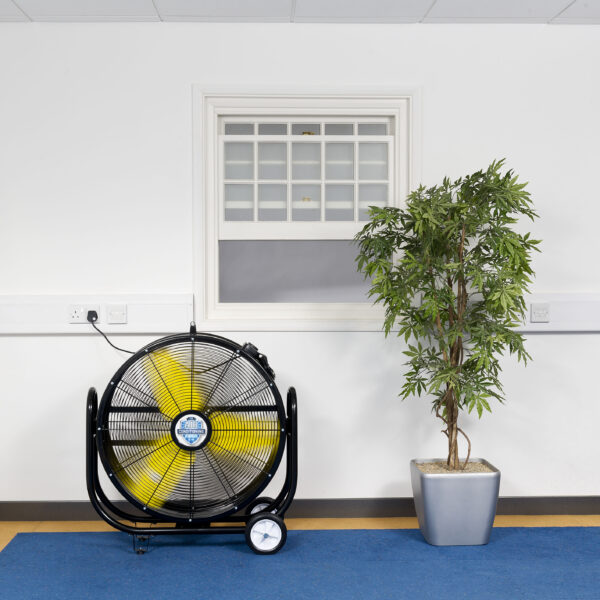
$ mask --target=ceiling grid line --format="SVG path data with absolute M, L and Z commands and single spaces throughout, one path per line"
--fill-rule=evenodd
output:
M 290 22 L 295 22 L 297 0 L 292 0 L 290 16 Z
M 428 16 L 431 11 L 434 7 L 437 2 L 437 0 L 433 0 L 432 4 L 429 7 L 423 16 L 420 20 L 419 23 L 423 23 L 423 22 Z
M 31 22 L 34 20 L 27 14 L 23 8 L 19 6 L 15 0 L 10 0 L 11 2 L 16 8 L 19 11 Z
M 579 0 L 572 0 L 571 2 L 555 15 L 548 21 L 549 24 L 553 22 L 556 18 L 557 19 L 563 14 L 572 6 Z
M 164 22 L 162 15 L 158 9 L 155 0 L 151 0 L 153 6 L 160 21 L 163 22 Z

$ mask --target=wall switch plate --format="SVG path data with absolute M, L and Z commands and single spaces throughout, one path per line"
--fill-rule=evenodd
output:
M 100 322 L 100 304 L 72 304 L 67 306 L 67 317 L 68 323 L 75 324 L 89 324 L 87 317 L 88 311 L 95 311 L 99 317 L 96 322 Z
M 108 324 L 127 324 L 127 304 L 107 304 L 106 309 L 106 319 Z
M 530 323 L 550 323 L 550 302 L 536 302 L 531 304 Z

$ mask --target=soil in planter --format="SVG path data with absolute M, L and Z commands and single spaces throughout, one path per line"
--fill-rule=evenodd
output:
M 457 470 L 449 470 L 445 462 L 432 462 L 430 463 L 417 463 L 417 467 L 424 473 L 432 473 L 439 474 L 437 473 L 454 474 L 485 472 L 494 472 L 493 470 L 483 463 L 475 462 L 469 462 L 466 467 L 467 468 L 462 469 L 462 461 L 461 464 L 461 469 Z

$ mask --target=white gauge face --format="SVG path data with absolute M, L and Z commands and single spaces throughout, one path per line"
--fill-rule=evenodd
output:
M 180 417 L 175 424 L 174 433 L 178 442 L 182 447 L 191 449 L 198 448 L 205 440 L 208 434 L 208 427 L 206 422 L 200 415 L 194 414 L 187 414 Z

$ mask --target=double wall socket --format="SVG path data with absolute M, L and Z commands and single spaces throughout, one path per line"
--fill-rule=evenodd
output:
M 107 324 L 127 324 L 128 321 L 127 316 L 127 304 L 123 303 L 110 303 L 105 305 L 95 304 L 72 304 L 68 305 L 67 316 L 67 322 L 73 324 L 88 324 L 87 315 L 89 311 L 95 311 L 98 316 L 97 322 L 104 322 Z
M 68 306 L 68 311 L 67 315 L 69 323 L 76 324 L 88 324 L 87 316 L 89 311 L 95 311 L 98 316 L 98 323 L 100 320 L 100 304 L 72 304 Z

